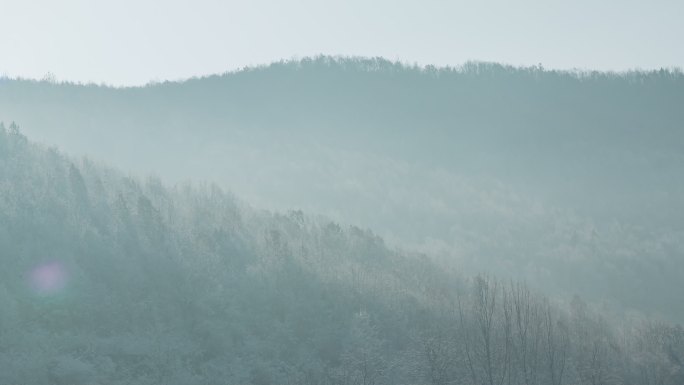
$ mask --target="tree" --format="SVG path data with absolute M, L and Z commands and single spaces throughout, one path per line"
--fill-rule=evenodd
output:
M 352 319 L 349 332 L 342 355 L 342 371 L 345 384 L 356 385 L 375 385 L 382 384 L 384 374 L 387 364 L 383 352 L 383 344 L 378 334 L 377 328 L 372 322 L 368 313 L 364 311 L 359 311 Z
M 543 334 L 542 327 L 544 319 L 539 301 L 524 284 L 512 285 L 510 289 L 513 315 L 513 344 L 514 358 L 516 373 L 513 375 L 526 385 L 534 385 L 539 383 L 540 379 L 539 367 L 542 356 L 541 352 L 542 338 Z
M 486 276 L 477 276 L 473 283 L 469 297 L 472 320 L 468 319 L 460 300 L 459 304 L 459 318 L 464 351 L 472 382 L 476 384 L 499 385 L 503 384 L 509 374 L 511 357 L 512 315 L 510 298 L 507 292 L 499 289 L 498 282 Z

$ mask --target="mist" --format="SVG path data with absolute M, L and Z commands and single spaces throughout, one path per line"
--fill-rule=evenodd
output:
M 607 4 L 465 3 L 386 4 L 287 2 L 273 4 L 266 0 L 248 4 L 229 2 L 111 4 L 100 7 L 88 2 L 8 4 L 0 28 L 0 51 L 8 53 L 0 65 L 0 213 L 0 384 L 45 385 L 141 384 L 514 385 L 684 385 L 684 146 L 684 75 L 676 46 L 678 5 L 621 3 L 619 15 Z

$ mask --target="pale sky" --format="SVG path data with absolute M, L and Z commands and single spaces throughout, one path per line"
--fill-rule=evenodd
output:
M 129 85 L 143 84 L 153 80 L 172 80 L 233 70 L 245 66 L 268 63 L 277 60 L 321 54 L 375 56 L 417 64 L 458 65 L 469 60 L 497 61 L 517 65 L 534 65 L 541 63 L 547 68 L 616 70 L 684 67 L 684 0 L 517 0 L 418 0 L 250 0 L 246 1 L 184 0 L 151 1 L 147 0 L 0 0 L 0 76 L 42 78 L 50 71 L 60 80 Z

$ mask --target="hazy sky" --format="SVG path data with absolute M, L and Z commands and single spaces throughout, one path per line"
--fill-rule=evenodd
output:
M 0 0 L 0 75 L 40 78 L 50 71 L 60 80 L 91 81 L 115 84 L 142 84 L 152 80 L 177 79 L 235 69 L 246 65 L 263 64 L 279 59 L 324 54 L 378 56 L 421 64 L 456 65 L 468 60 L 485 60 L 527 65 L 542 63 L 545 67 L 607 69 L 620 70 L 638 68 L 684 67 L 684 0 L 517 0 L 418 0 L 250 0 L 240 1 L 224 0 L 160 1 L 138 0 Z

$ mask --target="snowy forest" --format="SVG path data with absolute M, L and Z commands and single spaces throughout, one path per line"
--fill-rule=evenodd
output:
M 274 63 L 213 76 L 130 87 L 0 78 L 0 211 L 0 385 L 144 384 L 535 385 L 684 385 L 684 164 L 684 74 L 675 70 L 623 72 L 560 71 L 474 62 L 452 68 L 420 67 L 380 59 L 320 57 Z

